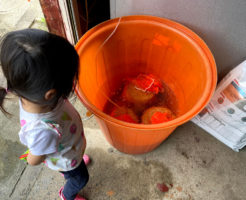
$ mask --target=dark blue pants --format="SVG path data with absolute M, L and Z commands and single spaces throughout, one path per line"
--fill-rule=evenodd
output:
M 76 168 L 70 171 L 60 172 L 63 173 L 66 180 L 66 184 L 64 185 L 63 194 L 66 199 L 67 200 L 74 200 L 74 199 L 79 192 L 87 183 L 89 179 L 89 176 L 87 168 L 83 160 L 82 160 L 81 164 Z

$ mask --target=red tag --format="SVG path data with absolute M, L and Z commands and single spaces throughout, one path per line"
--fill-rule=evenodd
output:
M 132 80 L 133 84 L 139 89 L 157 94 L 163 89 L 163 86 L 160 80 L 156 79 L 153 75 L 150 74 L 150 75 L 141 74 L 137 76 L 137 78 Z
M 164 122 L 170 121 L 172 118 L 171 114 L 167 113 L 157 112 L 159 111 L 155 112 L 152 116 L 150 122 L 151 120 L 151 124 L 156 124 Z

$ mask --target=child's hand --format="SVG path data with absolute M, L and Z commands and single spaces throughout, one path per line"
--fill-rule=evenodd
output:
M 37 165 L 44 161 L 46 157 L 44 156 L 35 156 L 31 154 L 30 156 L 29 156 L 30 152 L 29 148 L 28 150 L 25 151 L 19 158 L 19 159 L 29 163 L 31 165 Z M 28 162 L 28 155 L 29 157 L 29 160 L 31 163 Z M 38 161 L 40 160 L 41 162 Z
M 38 165 L 44 161 L 46 157 L 45 155 L 38 156 L 30 154 L 32 153 L 30 151 L 27 156 L 27 160 L 28 164 L 33 165 Z

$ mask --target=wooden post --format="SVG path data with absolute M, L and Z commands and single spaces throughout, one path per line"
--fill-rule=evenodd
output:
M 48 28 L 51 33 L 67 38 L 65 30 L 64 25 L 62 18 L 61 11 L 59 5 L 58 0 L 39 0 L 42 8 L 43 13 L 45 17 Z

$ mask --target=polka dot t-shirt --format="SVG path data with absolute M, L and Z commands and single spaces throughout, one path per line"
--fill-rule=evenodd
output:
M 32 154 L 37 156 L 42 155 L 46 155 L 45 164 L 50 168 L 54 170 L 63 171 L 67 171 L 71 170 L 75 168 L 81 163 L 86 144 L 81 119 L 79 115 L 75 109 L 68 100 L 60 99 L 58 105 L 51 112 L 38 114 L 30 113 L 24 110 L 20 100 L 20 117 L 21 129 L 19 133 L 20 141 L 29 148 Z

